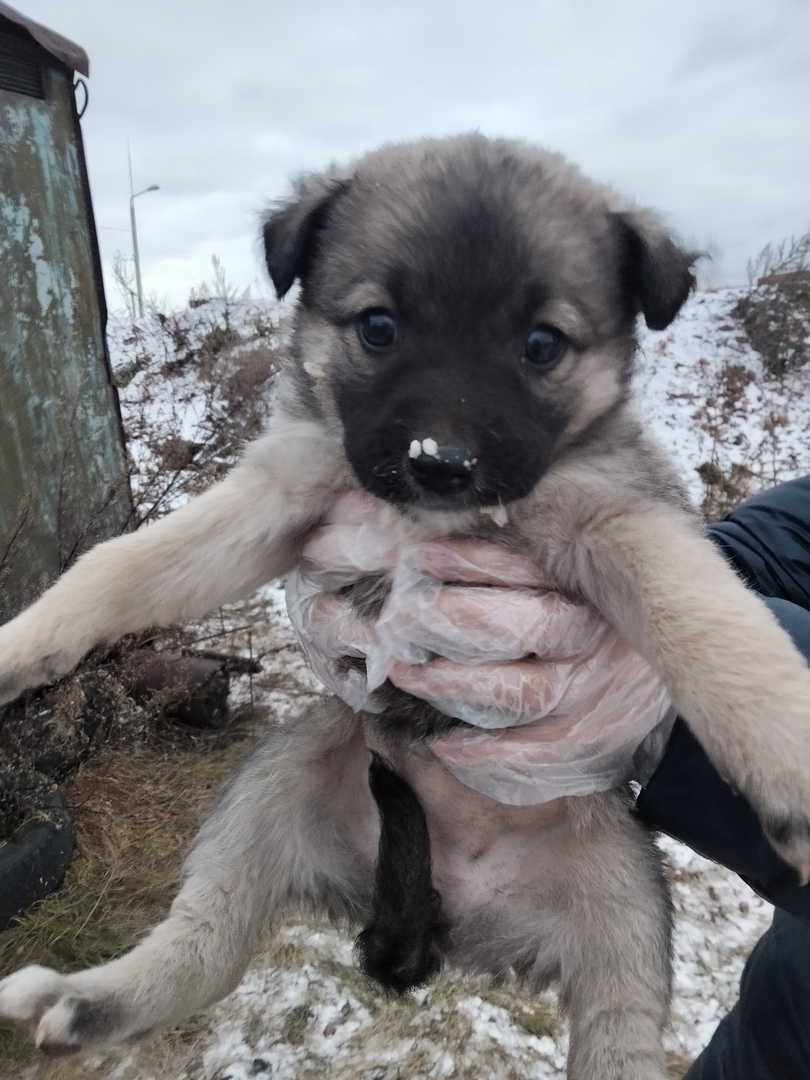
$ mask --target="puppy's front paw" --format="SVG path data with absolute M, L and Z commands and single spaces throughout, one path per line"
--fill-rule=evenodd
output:
M 768 747 L 760 746 L 757 761 L 756 775 L 748 787 L 740 786 L 759 818 L 766 836 L 773 847 L 782 858 L 797 871 L 803 885 L 810 883 L 810 730 L 805 738 L 793 738 L 790 753 L 784 753 L 781 741 L 777 734 Z M 785 744 L 789 745 L 787 733 L 784 738 Z
M 72 669 L 81 658 L 85 651 L 77 639 L 68 646 L 64 644 L 57 645 L 52 639 L 54 635 L 41 626 L 39 622 L 27 612 L 0 628 L 0 705 L 13 700 L 25 690 L 51 682 Z
M 810 883 L 810 815 L 801 811 L 782 809 L 774 810 L 764 809 L 760 811 L 760 817 L 766 836 L 773 847 L 784 860 L 795 868 L 803 885 Z
M 747 681 L 738 670 L 734 680 L 726 679 L 723 689 L 724 702 L 706 713 L 705 734 L 708 742 L 704 744 L 718 771 L 732 788 L 744 795 L 758 816 L 768 840 L 783 859 L 796 870 L 803 884 L 810 882 L 810 675 L 801 657 L 795 657 L 800 669 L 789 654 L 774 657 L 769 665 L 754 671 Z M 777 674 L 765 681 L 763 672 L 769 673 L 771 666 Z M 695 729 L 698 739 L 703 740 L 701 732 Z
M 122 1009 L 112 996 L 89 996 L 76 988 L 71 977 L 34 964 L 0 981 L 0 1018 L 28 1027 L 32 1032 L 36 1045 L 49 1055 L 60 1056 L 114 1041 L 121 1035 Z

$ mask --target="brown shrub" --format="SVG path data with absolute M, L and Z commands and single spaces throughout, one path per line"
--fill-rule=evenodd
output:
M 810 231 L 797 238 L 792 238 L 775 247 L 768 245 L 748 266 L 750 289 L 732 311 L 732 315 L 740 321 L 752 346 L 761 356 L 767 371 L 778 378 L 803 366 L 810 360 Z

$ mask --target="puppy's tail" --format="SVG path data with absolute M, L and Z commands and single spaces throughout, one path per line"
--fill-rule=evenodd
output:
M 422 986 L 437 974 L 441 966 L 442 947 L 450 925 L 441 912 L 441 899 L 432 882 L 429 836 L 424 812 L 412 788 L 375 754 L 369 769 L 369 785 L 378 808 L 381 826 L 371 921 L 355 940 L 359 963 L 365 974 L 389 990 L 400 993 Z

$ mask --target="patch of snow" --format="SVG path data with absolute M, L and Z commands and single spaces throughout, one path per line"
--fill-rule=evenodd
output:
M 741 324 L 730 313 L 745 290 L 724 289 L 693 295 L 673 325 L 661 333 L 640 328 L 640 356 L 634 385 L 637 413 L 664 448 L 687 486 L 693 499 L 699 505 L 704 495 L 704 485 L 696 469 L 705 463 L 714 463 L 725 473 L 733 463 L 762 469 L 762 484 L 787 480 L 810 472 L 810 369 L 790 373 L 782 380 L 766 375 L 761 359 L 748 342 Z M 723 410 L 718 381 L 727 366 L 736 365 L 752 374 L 738 404 Z M 721 437 L 714 435 L 720 427 Z

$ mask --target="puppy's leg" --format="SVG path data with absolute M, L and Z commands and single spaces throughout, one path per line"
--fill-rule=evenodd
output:
M 336 703 L 329 703 L 290 727 L 276 731 L 231 781 L 199 835 L 185 866 L 185 881 L 166 920 L 128 954 L 105 965 L 68 976 L 37 966 L 24 969 L 0 982 L 0 1016 L 32 1028 L 38 1046 L 54 1054 L 110 1044 L 137 1033 L 180 1020 L 224 996 L 239 983 L 260 932 L 279 910 L 289 904 L 305 904 L 337 918 L 359 919 L 367 916 L 373 883 L 373 862 L 377 839 L 376 813 L 365 778 L 369 759 L 357 730 L 355 715 Z M 356 837 L 367 831 L 368 860 L 357 853 Z
M 390 991 L 401 993 L 423 986 L 437 974 L 441 966 L 441 954 L 450 924 L 441 909 L 441 899 L 432 882 L 429 832 L 424 811 L 415 793 L 408 783 L 375 754 L 369 772 L 369 786 L 380 816 L 380 838 L 375 879 L 372 919 L 357 938 L 356 944 L 362 971 Z
M 661 864 L 651 836 L 628 815 L 623 796 L 615 793 L 594 799 L 571 800 L 584 825 L 594 839 L 565 871 L 569 881 L 571 902 L 559 925 L 561 998 L 570 1021 L 569 1080 L 667 1080 L 662 1038 L 669 1012 L 671 972 L 670 936 L 671 924 L 670 900 Z
M 579 529 L 568 553 L 557 561 L 560 574 L 601 611 L 658 671 L 682 714 L 722 775 L 751 802 L 776 850 L 796 868 L 804 881 L 810 880 L 810 669 L 766 607 L 741 582 L 688 516 L 668 508 L 649 504 L 616 511 L 615 507 L 598 510 L 598 493 L 594 493 L 591 519 Z
M 202 615 L 219 606 L 250 594 L 263 583 L 287 572 L 294 564 L 303 530 L 317 521 L 332 500 L 341 458 L 318 425 L 278 417 L 265 437 L 251 447 L 242 463 L 222 482 L 185 507 L 141 531 L 116 538 L 90 551 L 30 608 L 0 629 L 0 703 L 16 697 L 21 691 L 69 671 L 92 646 L 116 640 L 122 634 L 155 625 L 165 625 Z

